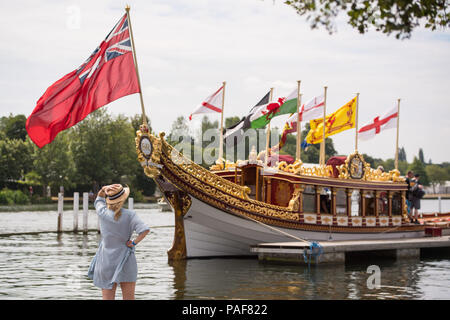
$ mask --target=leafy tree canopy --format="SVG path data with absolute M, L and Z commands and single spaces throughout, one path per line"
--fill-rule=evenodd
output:
M 401 0 L 376 0 L 372 1 L 364 0 L 286 0 L 285 3 L 295 9 L 299 15 L 304 16 L 310 22 L 313 29 L 321 26 L 325 27 L 330 34 L 336 31 L 335 20 L 341 12 L 345 12 L 347 17 L 347 23 L 364 35 L 371 28 L 388 35 L 395 34 L 396 39 L 401 39 L 410 38 L 412 31 L 420 25 L 431 30 L 435 30 L 441 28 L 448 28 L 450 23 L 450 12 L 447 10 L 448 0 L 415 0 L 411 1 Z
M 413 161 L 408 168 L 408 170 L 411 170 L 414 174 L 418 174 L 421 176 L 419 177 L 421 185 L 427 186 L 429 185 L 429 181 L 425 167 L 425 164 L 421 162 L 419 158 L 416 157 L 415 156 Z
M 433 187 L 433 188 L 435 192 L 435 186 L 438 184 L 443 184 L 449 177 L 446 170 L 443 168 L 437 165 L 429 165 L 427 166 L 426 167 L 426 172 L 429 179 L 429 181 Z
M 19 139 L 25 141 L 27 136 L 27 132 L 25 127 L 26 119 L 25 115 L 20 114 L 15 116 L 11 114 L 7 117 L 0 117 L 0 129 L 7 138 L 12 139 Z

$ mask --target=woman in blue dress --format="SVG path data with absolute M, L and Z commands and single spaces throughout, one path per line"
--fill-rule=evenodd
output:
M 102 295 L 104 300 L 114 300 L 117 284 L 120 284 L 122 295 L 124 300 L 130 300 L 134 299 L 136 279 L 137 279 L 137 264 L 135 254 L 135 246 L 141 242 L 149 232 L 149 227 L 137 216 L 135 212 L 122 207 L 130 192 L 129 188 L 115 183 L 114 185 L 104 186 L 99 192 L 94 204 L 97 213 L 100 219 L 100 228 L 102 239 L 96 254 L 91 262 L 88 273 L 88 277 L 93 280 L 94 285 L 102 289 Z M 139 235 L 133 240 L 130 239 L 135 231 Z

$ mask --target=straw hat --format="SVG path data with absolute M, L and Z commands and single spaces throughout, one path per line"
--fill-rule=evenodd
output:
M 106 188 L 106 195 L 107 193 L 106 200 L 107 204 L 115 204 L 121 202 L 123 202 L 128 198 L 130 191 L 129 187 L 123 187 L 122 185 L 118 184 L 113 184 L 115 185 L 111 185 Z

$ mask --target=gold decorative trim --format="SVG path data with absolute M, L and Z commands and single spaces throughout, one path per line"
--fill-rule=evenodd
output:
M 171 249 L 167 252 L 169 261 L 176 260 L 181 260 L 187 257 L 186 241 L 183 217 L 188 211 L 192 203 L 190 196 L 183 192 L 179 191 L 173 192 L 166 192 L 165 195 L 170 204 L 174 208 L 175 218 L 175 228 L 173 244 Z
M 388 172 L 385 172 L 380 169 L 371 169 L 370 164 L 365 161 L 363 156 L 356 151 L 354 153 L 349 155 L 346 160 L 344 164 L 336 167 L 339 172 L 338 179 L 358 179 L 366 181 L 380 181 L 405 182 L 404 178 L 400 177 L 400 172 L 395 169 Z
M 151 178 L 156 178 L 160 173 L 159 166 L 160 168 L 160 163 L 161 147 L 164 135 L 164 133 L 160 133 L 160 139 L 158 139 L 153 135 L 149 133 L 148 127 L 144 123 L 136 133 L 135 141 L 138 160 L 144 169 L 145 174 Z M 148 139 L 151 144 L 151 152 L 150 157 L 143 152 L 141 148 L 141 145 L 144 139 Z
M 151 157 L 152 163 L 144 163 L 144 169 L 146 174 L 152 177 L 153 172 L 158 172 L 179 189 L 200 200 L 227 213 L 242 216 L 246 216 L 267 224 L 277 226 L 294 229 L 325 232 L 373 233 L 382 232 L 416 231 L 420 229 L 419 226 L 403 226 L 395 231 L 389 231 L 389 227 L 358 227 L 328 226 L 313 224 L 307 224 L 307 214 L 303 214 L 293 211 L 295 204 L 291 208 L 277 206 L 248 198 L 248 187 L 238 185 L 219 176 L 185 158 L 174 148 L 164 141 L 162 132 L 159 139 L 149 134 L 154 149 Z M 303 216 L 305 223 L 300 222 Z

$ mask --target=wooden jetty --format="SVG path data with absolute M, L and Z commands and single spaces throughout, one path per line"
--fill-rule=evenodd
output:
M 439 248 L 450 251 L 450 236 L 446 236 L 402 239 L 376 240 L 342 241 L 324 241 L 319 243 L 320 247 L 313 248 L 316 252 L 312 252 L 310 244 L 306 242 L 261 243 L 251 247 L 250 251 L 258 254 L 259 261 L 266 261 L 294 263 L 304 264 L 308 263 L 315 264 L 345 263 L 349 256 L 355 253 L 373 254 L 379 257 L 384 257 L 397 259 L 420 258 L 421 250 L 425 250 L 433 248 Z M 311 258 L 305 259 L 305 256 Z

